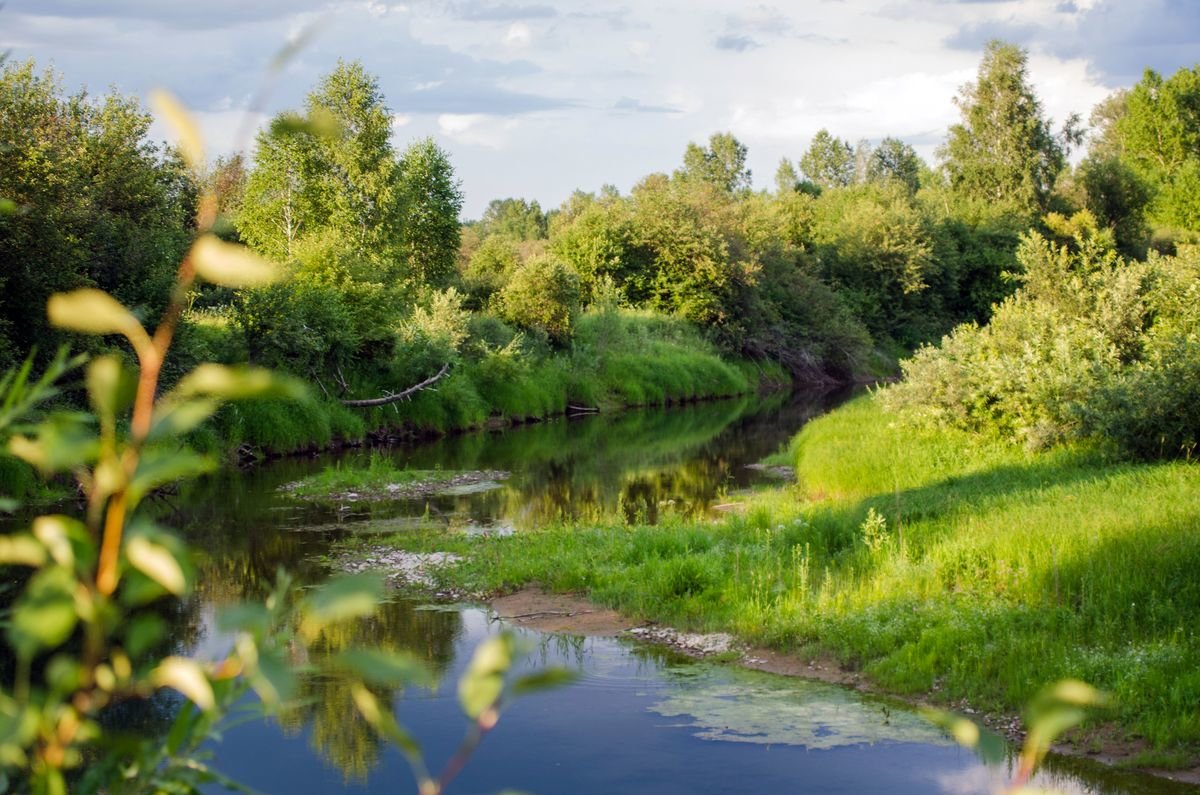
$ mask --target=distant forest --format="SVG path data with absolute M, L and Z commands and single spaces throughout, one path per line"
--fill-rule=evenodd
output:
M 303 107 L 279 114 L 258 135 L 252 153 L 219 158 L 197 174 L 174 149 L 148 140 L 151 117 L 136 100 L 115 93 L 100 97 L 66 92 L 59 77 L 28 62 L 2 64 L 0 97 L 0 367 L 14 367 L 33 351 L 46 358 L 69 339 L 46 323 L 45 303 L 52 293 L 90 285 L 109 291 L 151 325 L 165 306 L 176 268 L 190 243 L 201 195 L 217 196 L 218 233 L 285 265 L 288 280 L 259 288 L 197 287 L 189 297 L 168 379 L 200 361 L 247 362 L 297 374 L 314 385 L 306 426 L 319 438 L 363 432 L 391 415 L 348 413 L 340 401 L 401 389 L 451 367 L 439 393 L 404 406 L 400 420 L 439 429 L 475 425 L 490 415 L 539 416 L 575 403 L 650 403 L 744 390 L 764 371 L 802 382 L 835 382 L 894 373 L 899 359 L 966 323 L 983 324 L 1023 283 L 1030 245 L 1077 255 L 1084 244 L 1123 264 L 1186 252 L 1200 234 L 1200 66 L 1165 77 L 1152 71 L 1095 107 L 1086 126 L 1075 116 L 1053 127 L 1031 86 L 1025 51 L 997 40 L 987 46 L 976 76 L 954 99 L 961 113 L 930 165 L 898 137 L 854 143 L 822 129 L 796 158 L 780 162 L 772 191 L 753 191 L 743 143 L 727 132 L 687 146 L 675 170 L 647 175 L 625 195 L 613 187 L 575 194 L 554 210 L 520 198 L 495 199 L 478 220 L 461 223 L 462 194 L 448 155 L 429 138 L 395 149 L 388 106 L 376 79 L 359 62 L 342 62 L 309 93 Z M 302 443 L 280 417 L 246 408 L 215 431 L 227 441 L 287 448 Z M 1071 153 L 1086 145 L 1086 156 L 1071 166 Z

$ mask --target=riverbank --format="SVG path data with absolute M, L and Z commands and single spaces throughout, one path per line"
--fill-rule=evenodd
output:
M 199 449 L 228 458 L 266 458 L 384 442 L 428 438 L 452 433 L 533 422 L 556 416 L 719 399 L 791 386 L 791 376 L 777 363 L 726 359 L 690 329 L 663 328 L 638 315 L 621 316 L 597 339 L 580 339 L 570 350 L 534 354 L 497 350 L 457 362 L 441 381 L 400 401 L 383 406 L 352 409 L 327 394 L 319 383 L 305 402 L 265 399 L 227 405 L 208 424 L 191 435 L 190 442 Z M 399 388 L 395 383 L 359 387 L 354 394 L 380 395 Z
M 1115 706 L 1074 738 L 1082 747 L 1125 744 L 1129 766 L 1184 769 L 1195 766 L 1200 745 L 1200 641 L 1194 628 L 1200 625 L 1200 469 L 1185 463 L 1134 465 L 1108 460 L 1100 452 L 1072 447 L 1035 455 L 1005 443 L 953 431 L 910 429 L 866 398 L 806 425 L 791 446 L 799 483 L 746 498 L 743 509 L 707 523 L 668 518 L 656 526 L 561 526 L 505 538 L 406 536 L 393 539 L 399 546 L 453 551 L 465 560 L 442 575 L 455 586 L 477 593 L 501 593 L 535 582 L 552 591 L 577 592 L 626 614 L 692 631 L 729 631 L 747 643 L 808 659 L 827 659 L 894 694 L 998 714 L 1016 714 L 1047 683 L 1070 677 L 1084 679 L 1113 694 Z

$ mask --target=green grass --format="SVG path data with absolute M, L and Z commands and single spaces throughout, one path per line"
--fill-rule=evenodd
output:
M 293 403 L 270 398 L 225 406 L 213 422 L 191 435 L 192 445 L 208 451 L 246 447 L 259 452 L 284 454 L 328 447 L 337 440 L 361 440 L 371 428 L 438 434 L 480 427 L 487 421 L 522 422 L 564 413 L 570 405 L 607 408 L 665 405 L 693 400 L 728 397 L 752 392 L 760 383 L 787 384 L 788 376 L 777 364 L 727 361 L 686 321 L 650 312 L 624 310 L 583 314 L 571 349 L 554 352 L 543 350 L 493 351 L 464 358 L 436 388 L 419 392 L 406 401 L 366 410 L 350 409 L 329 398 Z M 358 386 L 357 394 L 382 394 L 397 384 L 369 384 Z
M 450 548 L 470 557 L 454 576 L 459 585 L 485 591 L 509 589 L 535 581 L 557 590 L 586 591 L 598 600 L 628 612 L 688 628 L 733 631 L 746 639 L 786 650 L 829 652 L 894 692 L 949 701 L 965 699 L 981 709 L 1017 711 L 1046 684 L 1067 677 L 1081 678 L 1113 694 L 1116 705 L 1107 717 L 1157 750 L 1195 758 L 1200 738 L 1200 468 L 1185 463 L 1125 464 L 1088 449 L 1065 448 L 1035 455 L 1010 444 L 951 430 L 914 430 L 865 397 L 807 425 L 791 446 L 800 484 L 756 496 L 745 513 L 708 524 L 673 520 L 658 526 L 558 527 L 502 539 L 410 538 L 396 542 Z

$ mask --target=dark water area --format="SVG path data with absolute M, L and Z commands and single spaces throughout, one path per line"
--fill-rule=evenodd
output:
M 517 533 L 548 524 L 605 517 L 653 523 L 669 513 L 698 517 L 743 490 L 775 481 L 748 466 L 781 449 L 804 422 L 847 399 L 850 392 L 745 399 L 570 419 L 453 436 L 422 444 L 278 461 L 248 469 L 220 471 L 156 505 L 162 522 L 179 529 L 198 550 L 198 589 L 176 616 L 176 649 L 212 658 L 224 654 L 231 641 L 216 630 L 214 617 L 221 606 L 264 597 L 281 567 L 304 585 L 330 576 L 325 557 L 331 543 L 350 536 L 432 526 L 470 533 Z M 630 640 L 568 637 L 521 632 L 528 649 L 523 666 L 563 665 L 579 674 L 575 683 L 518 700 L 508 708 L 449 791 L 475 794 L 510 789 L 534 793 L 700 793 L 793 791 L 821 793 L 990 793 L 1012 772 L 983 764 L 901 704 L 867 697 L 845 688 L 689 660 Z M 379 743 L 357 713 L 344 683 L 312 679 L 303 685 L 305 704 L 278 718 L 239 724 L 214 745 L 215 768 L 262 793 L 413 792 L 416 788 L 406 762 L 395 749 Z M 454 687 L 477 643 L 501 629 L 484 608 L 467 605 L 428 605 L 397 598 L 346 632 L 346 644 L 410 650 L 439 675 L 440 687 L 391 694 L 398 718 L 417 738 L 435 772 L 452 755 L 466 728 Z M 491 491 L 373 504 L 314 505 L 288 497 L 279 487 L 330 465 L 355 465 L 381 453 L 412 469 L 505 470 L 512 475 Z M 1054 758 L 1037 783 L 1072 793 L 1167 793 L 1196 791 L 1151 778 L 1112 771 L 1078 760 Z M 144 710 L 129 721 L 166 722 Z

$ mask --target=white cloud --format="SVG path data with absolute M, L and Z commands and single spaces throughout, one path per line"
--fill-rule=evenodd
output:
M 1073 111 L 1084 115 L 1112 87 L 1096 76 L 1096 67 L 1118 57 L 1131 62 L 1151 57 L 1134 48 L 1109 46 L 1129 29 L 1149 43 L 1167 41 L 1160 29 L 1169 23 L 1187 33 L 1187 0 L 1144 0 L 1166 20 L 1153 29 L 1135 24 L 1135 8 L 1118 0 L 1072 0 L 1074 11 L 1056 0 L 1004 0 L 986 3 L 939 0 L 858 0 L 732 4 L 725 0 L 664 0 L 652 4 L 615 0 L 456 0 L 399 5 L 388 0 L 266 0 L 253 4 L 213 0 L 229 17 L 205 13 L 202 25 L 193 5 L 140 0 L 106 4 L 82 0 L 9 0 L 0 19 L 0 48 L 62 70 L 66 86 L 102 91 L 110 84 L 140 97 L 157 84 L 175 90 L 198 114 L 214 154 L 233 147 L 241 114 L 278 46 L 312 25 L 316 32 L 277 80 L 266 114 L 300 105 L 306 92 L 342 57 L 361 59 L 388 99 L 397 136 L 433 135 L 448 149 L 467 196 L 466 215 L 476 215 L 495 196 L 524 195 L 552 207 L 576 188 L 595 190 L 607 181 L 626 189 L 646 173 L 675 169 L 687 143 L 727 129 L 744 141 L 759 186 L 767 186 L 781 156 L 798 157 L 821 126 L 850 141 L 892 135 L 909 139 L 927 159 L 958 114 L 952 100 L 961 84 L 973 78 L 981 50 L 971 36 L 997 30 L 1027 31 L 1030 43 L 1060 37 L 1071 46 L 1031 46 L 1030 75 L 1048 115 L 1060 122 Z M 1194 60 L 1194 48 L 1184 40 L 1156 49 L 1156 67 L 1168 71 L 1170 58 Z M 746 36 L 757 46 L 718 50 L 721 36 Z M 1109 38 L 1082 35 L 1104 23 Z
M 516 22 L 509 27 L 504 40 L 505 45 L 514 49 L 527 47 L 532 42 L 532 32 L 529 25 L 523 22 Z
M 438 130 L 441 134 L 462 144 L 497 149 L 502 148 L 519 124 L 516 119 L 510 119 L 484 114 L 442 114 L 437 117 Z

